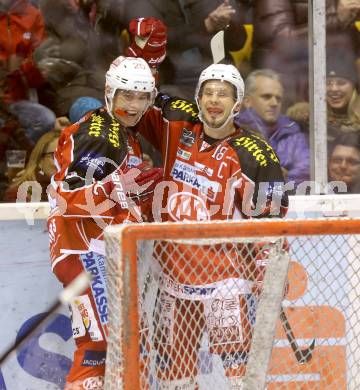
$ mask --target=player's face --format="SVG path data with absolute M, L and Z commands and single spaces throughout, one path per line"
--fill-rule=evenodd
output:
M 115 95 L 113 102 L 113 115 L 120 123 L 126 127 L 130 127 L 135 125 L 139 120 L 149 106 L 151 95 L 147 92 L 141 92 L 122 90 L 118 90 Z
M 357 148 L 349 146 L 341 145 L 337 145 L 334 149 L 331 156 L 329 163 L 329 181 L 344 181 L 347 185 L 351 185 L 355 182 L 360 179 L 360 152 Z
M 271 125 L 276 123 L 281 113 L 283 97 L 283 88 L 280 82 L 264 76 L 258 76 L 255 81 L 255 87 L 253 93 L 245 97 L 244 101 L 246 107 L 254 109 L 256 112 L 265 123 Z
M 343 78 L 335 77 L 328 77 L 326 82 L 327 94 L 327 102 L 330 107 L 335 111 L 346 112 L 349 103 L 353 94 L 354 88 L 353 84 L 349 81 Z
M 234 88 L 230 83 L 217 80 L 206 81 L 199 97 L 199 103 L 203 118 L 209 127 L 216 128 L 220 128 L 232 113 L 233 108 L 236 101 Z

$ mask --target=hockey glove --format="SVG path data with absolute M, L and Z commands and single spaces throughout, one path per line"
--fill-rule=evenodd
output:
M 131 42 L 129 46 L 126 50 L 126 55 L 132 57 L 141 57 L 147 62 L 150 67 L 157 68 L 163 61 L 166 55 L 167 33 L 167 28 L 161 20 L 151 17 L 149 18 L 136 18 L 131 20 L 129 26 L 129 30 L 131 37 Z
M 108 193 L 110 194 L 110 198 L 123 208 L 128 208 L 131 201 L 135 202 L 138 206 L 151 200 L 156 186 L 163 178 L 163 168 L 151 168 L 148 164 L 144 162 L 137 166 L 129 169 L 117 170 L 111 174 L 111 178 L 108 183 Z

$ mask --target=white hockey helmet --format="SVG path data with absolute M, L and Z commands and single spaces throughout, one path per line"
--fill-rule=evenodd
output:
M 118 56 L 112 63 L 105 76 L 105 100 L 107 109 L 110 115 L 112 115 L 113 101 L 115 94 L 118 89 L 140 92 L 150 92 L 151 102 L 154 99 L 156 94 L 155 81 L 150 68 L 145 60 L 141 58 Z
M 235 87 L 236 91 L 236 103 L 241 103 L 244 96 L 244 82 L 239 72 L 236 67 L 230 64 L 212 64 L 203 70 L 199 78 L 195 93 L 195 99 L 197 103 L 198 101 L 199 93 L 204 82 L 210 80 L 216 80 L 227 81 Z
M 199 111 L 199 119 L 211 129 L 214 130 L 219 130 L 223 128 L 228 125 L 230 121 L 234 118 L 238 111 L 237 106 L 242 102 L 244 95 L 244 82 L 239 72 L 236 67 L 230 64 L 212 64 L 202 71 L 196 88 L 195 95 L 195 100 L 197 104 Z M 202 87 L 205 82 L 211 80 L 216 80 L 225 81 L 229 83 L 235 87 L 236 91 L 236 100 L 233 106 L 231 113 L 223 124 L 217 128 L 213 128 L 207 122 L 203 116 L 200 105 L 199 99 L 199 95 Z

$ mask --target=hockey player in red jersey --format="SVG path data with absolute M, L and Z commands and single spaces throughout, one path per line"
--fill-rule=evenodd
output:
M 53 177 L 49 193 L 49 199 L 52 209 L 48 221 L 52 267 L 53 271 L 61 283 L 66 286 L 85 269 L 93 275 L 91 287 L 80 296 L 76 297 L 70 305 L 73 335 L 76 345 L 73 364 L 67 378 L 65 390 L 84 389 L 103 389 L 104 379 L 108 314 L 107 309 L 106 274 L 103 239 L 103 228 L 110 224 L 141 221 L 141 206 L 149 199 L 156 184 L 162 177 L 162 170 L 158 168 L 149 168 L 142 162 L 140 144 L 131 129 L 139 120 L 153 102 L 156 93 L 155 82 L 149 67 L 143 59 L 137 58 L 119 57 L 111 65 L 106 75 L 105 94 L 106 106 L 88 114 L 77 123 L 65 129 L 61 135 L 55 155 L 57 171 Z
M 215 64 L 205 69 L 200 76 L 195 96 L 198 107 L 186 101 L 159 94 L 153 107 L 146 112 L 136 127 L 163 154 L 165 182 L 157 186 L 153 206 L 154 220 L 180 222 L 272 217 L 282 217 L 286 212 L 288 203 L 280 164 L 275 152 L 265 140 L 250 131 L 235 127 L 233 118 L 240 109 L 244 91 L 243 79 L 233 65 Z M 154 318 L 158 389 L 165 390 L 183 389 L 190 390 L 198 389 L 197 377 L 198 353 L 203 333 L 207 332 L 210 351 L 220 357 L 231 390 L 241 390 L 251 338 L 251 319 L 249 315 L 247 297 L 260 283 L 266 261 L 258 252 L 261 248 L 240 246 L 232 244 L 202 245 L 162 242 L 155 244 L 154 255 L 160 263 L 162 271 Z

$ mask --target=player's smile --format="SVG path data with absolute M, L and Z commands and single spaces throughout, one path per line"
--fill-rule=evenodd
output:
M 212 116 L 217 116 L 222 114 L 223 113 L 223 109 L 222 109 L 218 107 L 212 107 L 212 106 L 207 108 L 207 112 Z
M 134 126 L 138 121 L 147 108 L 150 100 L 150 95 L 146 93 L 130 91 L 124 91 L 120 90 L 117 94 L 114 100 L 114 114 L 117 120 L 121 122 L 125 126 Z

